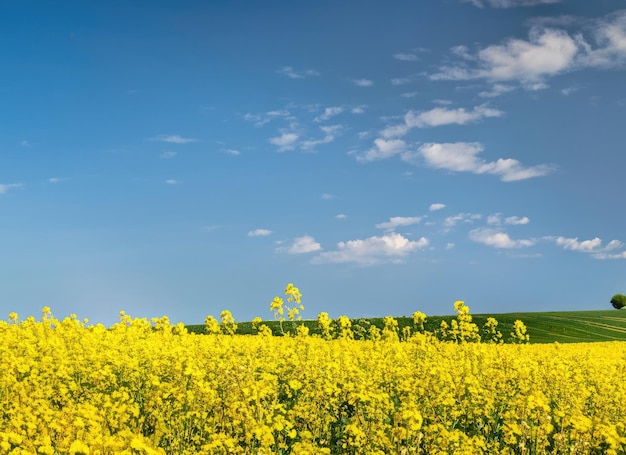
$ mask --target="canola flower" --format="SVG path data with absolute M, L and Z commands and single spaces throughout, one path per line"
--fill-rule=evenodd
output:
M 40 321 L 10 313 L 8 321 L 0 321 L 0 455 L 208 454 L 605 454 L 614 455 L 626 453 L 626 388 L 622 387 L 626 369 L 625 342 L 560 345 L 501 344 L 495 322 L 482 328 L 492 336 L 493 343 L 474 343 L 477 330 L 460 302 L 456 318 L 446 330 L 448 341 L 439 341 L 434 334 L 419 331 L 425 317 L 415 314 L 415 325 L 410 332 L 400 333 L 393 318 L 386 318 L 383 330 L 370 326 L 370 340 L 353 340 L 355 326 L 343 319 L 334 338 L 328 314 L 317 317 L 320 324 L 328 329 L 323 335 L 271 336 L 271 331 L 260 336 L 232 336 L 233 315 L 222 311 L 221 322 L 207 317 L 213 336 L 189 334 L 181 324 L 172 325 L 166 317 L 150 320 L 133 318 L 122 311 L 118 323 L 108 328 L 79 320 L 75 315 L 58 321 L 46 307 Z M 514 333 L 525 339 L 527 330 L 518 324 Z

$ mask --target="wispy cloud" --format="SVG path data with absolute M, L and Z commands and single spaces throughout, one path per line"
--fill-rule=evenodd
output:
M 393 231 L 399 227 L 403 227 L 412 225 L 420 223 L 423 217 L 391 217 L 388 222 L 379 223 L 374 226 L 379 229 L 384 229 L 388 231 Z
M 578 241 L 578 238 L 574 238 L 556 237 L 555 240 L 556 245 L 560 246 L 565 249 L 574 251 L 583 252 L 592 252 L 600 247 L 602 242 L 600 238 L 595 238 L 590 240 Z
M 241 153 L 239 150 L 235 149 L 223 149 L 223 151 L 227 154 L 234 156 L 238 156 L 242 154 Z
M 509 92 L 514 91 L 515 87 L 509 85 L 496 83 L 492 86 L 490 90 L 479 92 L 479 97 L 492 98 L 497 97 Z
M 352 81 L 355 86 L 362 87 L 370 87 L 374 85 L 374 83 L 372 80 L 361 78 L 363 79 L 356 79 Z
M 524 217 L 512 216 L 507 217 L 502 220 L 502 213 L 496 213 L 487 217 L 487 224 L 498 226 L 503 224 L 510 225 L 524 225 L 530 222 L 529 218 L 525 216 Z
M 437 211 L 442 209 L 446 207 L 446 204 L 440 203 L 434 203 L 429 206 L 429 211 Z
M 176 185 L 180 183 L 180 181 L 173 179 L 166 179 L 165 182 L 166 184 L 171 185 Z
M 243 118 L 247 121 L 253 122 L 255 127 L 261 127 L 275 119 L 282 118 L 289 118 L 291 115 L 288 110 L 272 110 L 264 113 L 260 113 L 254 114 L 248 113 L 244 114 Z
M 336 250 L 332 251 L 324 252 L 315 257 L 312 262 L 320 264 L 323 263 L 348 263 L 352 262 L 364 266 L 388 262 L 398 263 L 411 253 L 426 248 L 429 244 L 429 239 L 422 237 L 416 241 L 411 241 L 399 234 L 395 233 L 378 237 L 374 236 L 363 240 L 359 239 L 345 242 L 338 242 Z
M 593 255 L 592 256 L 596 259 L 604 260 L 609 259 L 626 259 L 626 251 L 623 251 L 619 253 L 597 253 Z
M 475 54 L 467 51 L 461 56 L 462 60 L 455 64 L 441 67 L 439 72 L 429 75 L 432 80 L 460 80 L 483 79 L 493 82 L 517 81 L 527 90 L 540 90 L 548 87 L 545 81 L 550 77 L 566 72 L 586 68 L 613 68 L 626 66 L 626 11 L 619 11 L 593 22 L 589 27 L 592 41 L 587 41 L 581 32 L 570 35 L 566 30 L 538 25 L 531 26 L 527 40 L 514 38 L 509 39 L 501 44 L 495 44 L 479 49 Z M 503 7 L 539 3 L 534 1 L 492 0 L 471 0 L 476 6 L 486 4 Z M 483 96 L 495 96 L 502 93 L 505 85 L 490 92 L 483 92 Z M 458 46 L 451 50 L 457 54 Z M 545 0 L 541 3 L 550 3 Z
M 327 193 L 322 193 L 320 197 L 324 200 L 331 200 L 335 198 L 335 196 L 331 194 Z
M 320 74 L 318 71 L 309 69 L 305 70 L 296 70 L 291 66 L 286 66 L 276 71 L 279 74 L 281 74 L 293 79 L 302 79 L 313 76 L 319 76 Z
M 592 239 L 579 241 L 577 237 L 572 238 L 563 236 L 553 237 L 545 237 L 546 240 L 552 241 L 558 246 L 566 250 L 590 254 L 593 258 L 602 260 L 607 259 L 626 259 L 626 251 L 618 252 L 614 251 L 624 247 L 624 243 L 618 240 L 611 240 L 605 245 L 602 244 L 602 240 L 600 238 L 596 237 Z
M 507 233 L 499 230 L 487 228 L 480 228 L 470 231 L 469 236 L 472 241 L 496 248 L 501 249 L 510 249 L 534 246 L 537 242 L 533 239 L 519 239 L 515 240 L 511 239 Z
M 346 219 L 347 217 L 348 216 L 342 213 L 339 214 L 334 217 L 338 219 Z
M 300 144 L 300 149 L 305 151 L 309 151 L 313 150 L 317 146 L 322 144 L 326 144 L 334 141 L 336 137 L 341 131 L 343 127 L 340 125 L 333 125 L 329 126 L 321 125 L 320 130 L 325 133 L 325 137 L 318 139 L 311 139 L 303 140 Z
M 60 183 L 64 179 L 56 177 L 53 177 L 48 179 L 48 182 L 54 184 Z
M 299 135 L 291 131 L 286 130 L 282 129 L 284 130 L 280 130 L 280 136 L 274 137 L 269 139 L 270 143 L 277 146 L 279 152 L 294 150 L 298 139 Z
M 418 61 L 419 59 L 418 55 L 416 53 L 410 52 L 403 53 L 401 52 L 402 53 L 397 53 L 393 55 L 393 58 L 397 60 L 402 61 L 411 62 Z
M 523 217 L 512 216 L 510 217 L 506 217 L 504 220 L 505 224 L 510 225 L 524 225 L 529 223 L 530 222 L 529 218 L 525 216 Z
M 0 184 L 0 194 L 4 194 L 8 191 L 12 189 L 19 188 L 23 186 L 23 184 L 19 183 L 17 184 Z
M 259 228 L 251 231 L 249 231 L 247 235 L 250 237 L 268 236 L 272 234 L 272 231 L 268 229 Z
M 354 114 L 361 114 L 365 113 L 365 105 L 359 105 L 361 106 L 357 106 L 351 109 L 351 113 Z
M 276 250 L 280 252 L 285 252 L 291 254 L 302 254 L 309 253 L 321 250 L 321 246 L 313 237 L 308 235 L 306 235 L 299 237 L 295 238 L 290 246 L 284 247 L 280 247 Z
M 405 85 L 411 82 L 412 80 L 412 78 L 407 77 L 403 77 L 401 78 L 392 78 L 390 81 L 391 84 L 395 86 L 398 86 Z
M 377 138 L 374 142 L 374 146 L 362 154 L 355 153 L 357 161 L 362 162 L 368 162 L 385 159 L 392 157 L 399 154 L 405 150 L 406 144 L 403 140 L 397 139 L 385 140 L 387 139 Z
M 166 152 L 162 152 L 159 157 L 166 160 L 174 158 L 177 154 L 177 152 L 169 151 L 164 151 Z
M 579 87 L 566 87 L 561 90 L 561 92 L 564 96 L 568 96 L 574 93 L 580 89 Z
M 501 158 L 491 162 L 486 161 L 476 156 L 485 149 L 481 143 L 471 143 L 460 142 L 456 143 L 427 143 L 420 146 L 416 152 L 406 152 L 402 154 L 402 159 L 413 164 L 419 164 L 419 159 L 422 159 L 425 165 L 436 169 L 443 169 L 455 172 L 470 172 L 476 174 L 489 174 L 498 175 L 502 181 L 507 182 L 518 181 L 546 175 L 553 171 L 553 167 L 545 164 L 528 167 L 523 166 L 518 160 Z
M 414 128 L 421 128 L 434 127 L 453 124 L 463 125 L 479 121 L 485 118 L 496 117 L 500 117 L 505 114 L 497 109 L 492 108 L 486 105 L 480 105 L 468 111 L 464 108 L 452 109 L 443 107 L 439 107 L 426 111 L 417 112 L 412 110 L 405 114 L 403 123 L 387 127 L 380 133 L 383 137 L 387 138 L 403 136 Z
M 168 143 L 179 144 L 185 144 L 190 143 L 197 142 L 197 139 L 190 138 L 186 138 L 178 135 L 160 135 L 152 139 L 154 140 Z
M 344 108 L 340 106 L 332 106 L 334 107 L 329 107 L 325 108 L 322 114 L 314 118 L 314 121 L 319 123 L 320 122 L 326 121 L 337 115 L 342 113 L 344 110 Z
M 451 228 L 460 223 L 471 224 L 475 221 L 481 219 L 482 215 L 478 214 L 468 213 L 460 213 L 455 215 L 447 217 L 443 223 L 445 228 Z
M 486 6 L 497 8 L 508 8 L 526 6 L 533 6 L 543 4 L 552 4 L 561 2 L 563 0 L 461 0 L 461 2 L 467 3 L 471 3 L 475 6 L 482 8 Z

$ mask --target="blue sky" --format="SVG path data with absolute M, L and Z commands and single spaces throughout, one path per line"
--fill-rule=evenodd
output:
M 622 0 L 542 0 L 316 1 L 52 2 L 7 0 L 0 7 L 1 70 L 0 75 L 0 313 L 38 314 L 48 304 L 59 318 L 74 312 L 95 322 L 114 323 L 120 309 L 138 317 L 170 316 L 171 320 L 200 324 L 206 315 L 230 309 L 238 320 L 269 316 L 269 302 L 291 281 L 304 293 L 305 317 L 313 318 L 321 311 L 349 317 L 452 313 L 454 300 L 464 299 L 474 313 L 609 308 L 612 294 L 626 292 L 626 211 L 624 207 L 626 154 L 626 11 Z

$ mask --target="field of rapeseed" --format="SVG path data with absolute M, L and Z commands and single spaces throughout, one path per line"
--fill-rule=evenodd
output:
M 73 316 L 57 321 L 46 307 L 41 320 L 18 320 L 16 313 L 0 323 L 0 454 L 472 454 L 626 454 L 626 343 L 528 345 L 500 343 L 496 326 L 476 329 L 464 304 L 456 302 L 457 318 L 438 335 L 421 332 L 422 316 L 416 312 L 414 330 L 394 331 L 393 317 L 386 320 L 385 328 L 357 341 L 347 320 L 329 322 L 328 315 L 318 317 L 321 334 L 313 335 L 302 329 L 297 336 L 274 337 L 260 324 L 258 336 L 233 336 L 236 324 L 229 311 L 221 314 L 221 322 L 207 317 L 208 336 L 188 333 L 182 325 L 170 325 L 166 317 L 149 321 L 120 314 L 120 322 L 112 326 L 89 325 Z M 271 308 L 279 320 L 286 315 L 286 324 L 297 320 L 301 308 L 297 288 L 288 288 L 288 301 L 273 301 Z M 523 342 L 524 332 L 512 337 Z M 487 337 L 490 342 L 472 342 Z

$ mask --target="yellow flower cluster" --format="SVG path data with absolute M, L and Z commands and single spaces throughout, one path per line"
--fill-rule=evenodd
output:
M 120 322 L 108 328 L 78 320 L 75 315 L 58 321 L 47 308 L 40 322 L 31 317 L 21 321 L 15 313 L 0 323 L 0 455 L 209 454 L 474 454 L 622 454 L 626 452 L 625 342 L 549 345 L 441 342 L 430 333 L 402 333 L 402 343 L 393 317 L 385 320 L 385 328 L 370 340 L 353 340 L 347 320 L 339 324 L 343 335 L 334 340 L 302 333 L 294 336 L 229 336 L 234 320 L 231 313 L 221 313 L 222 324 L 209 320 L 215 336 L 195 335 L 163 318 L 147 321 L 120 314 Z M 467 318 L 457 323 L 457 338 L 476 332 Z M 328 314 L 319 319 L 330 328 Z M 425 317 L 415 314 L 418 325 Z

